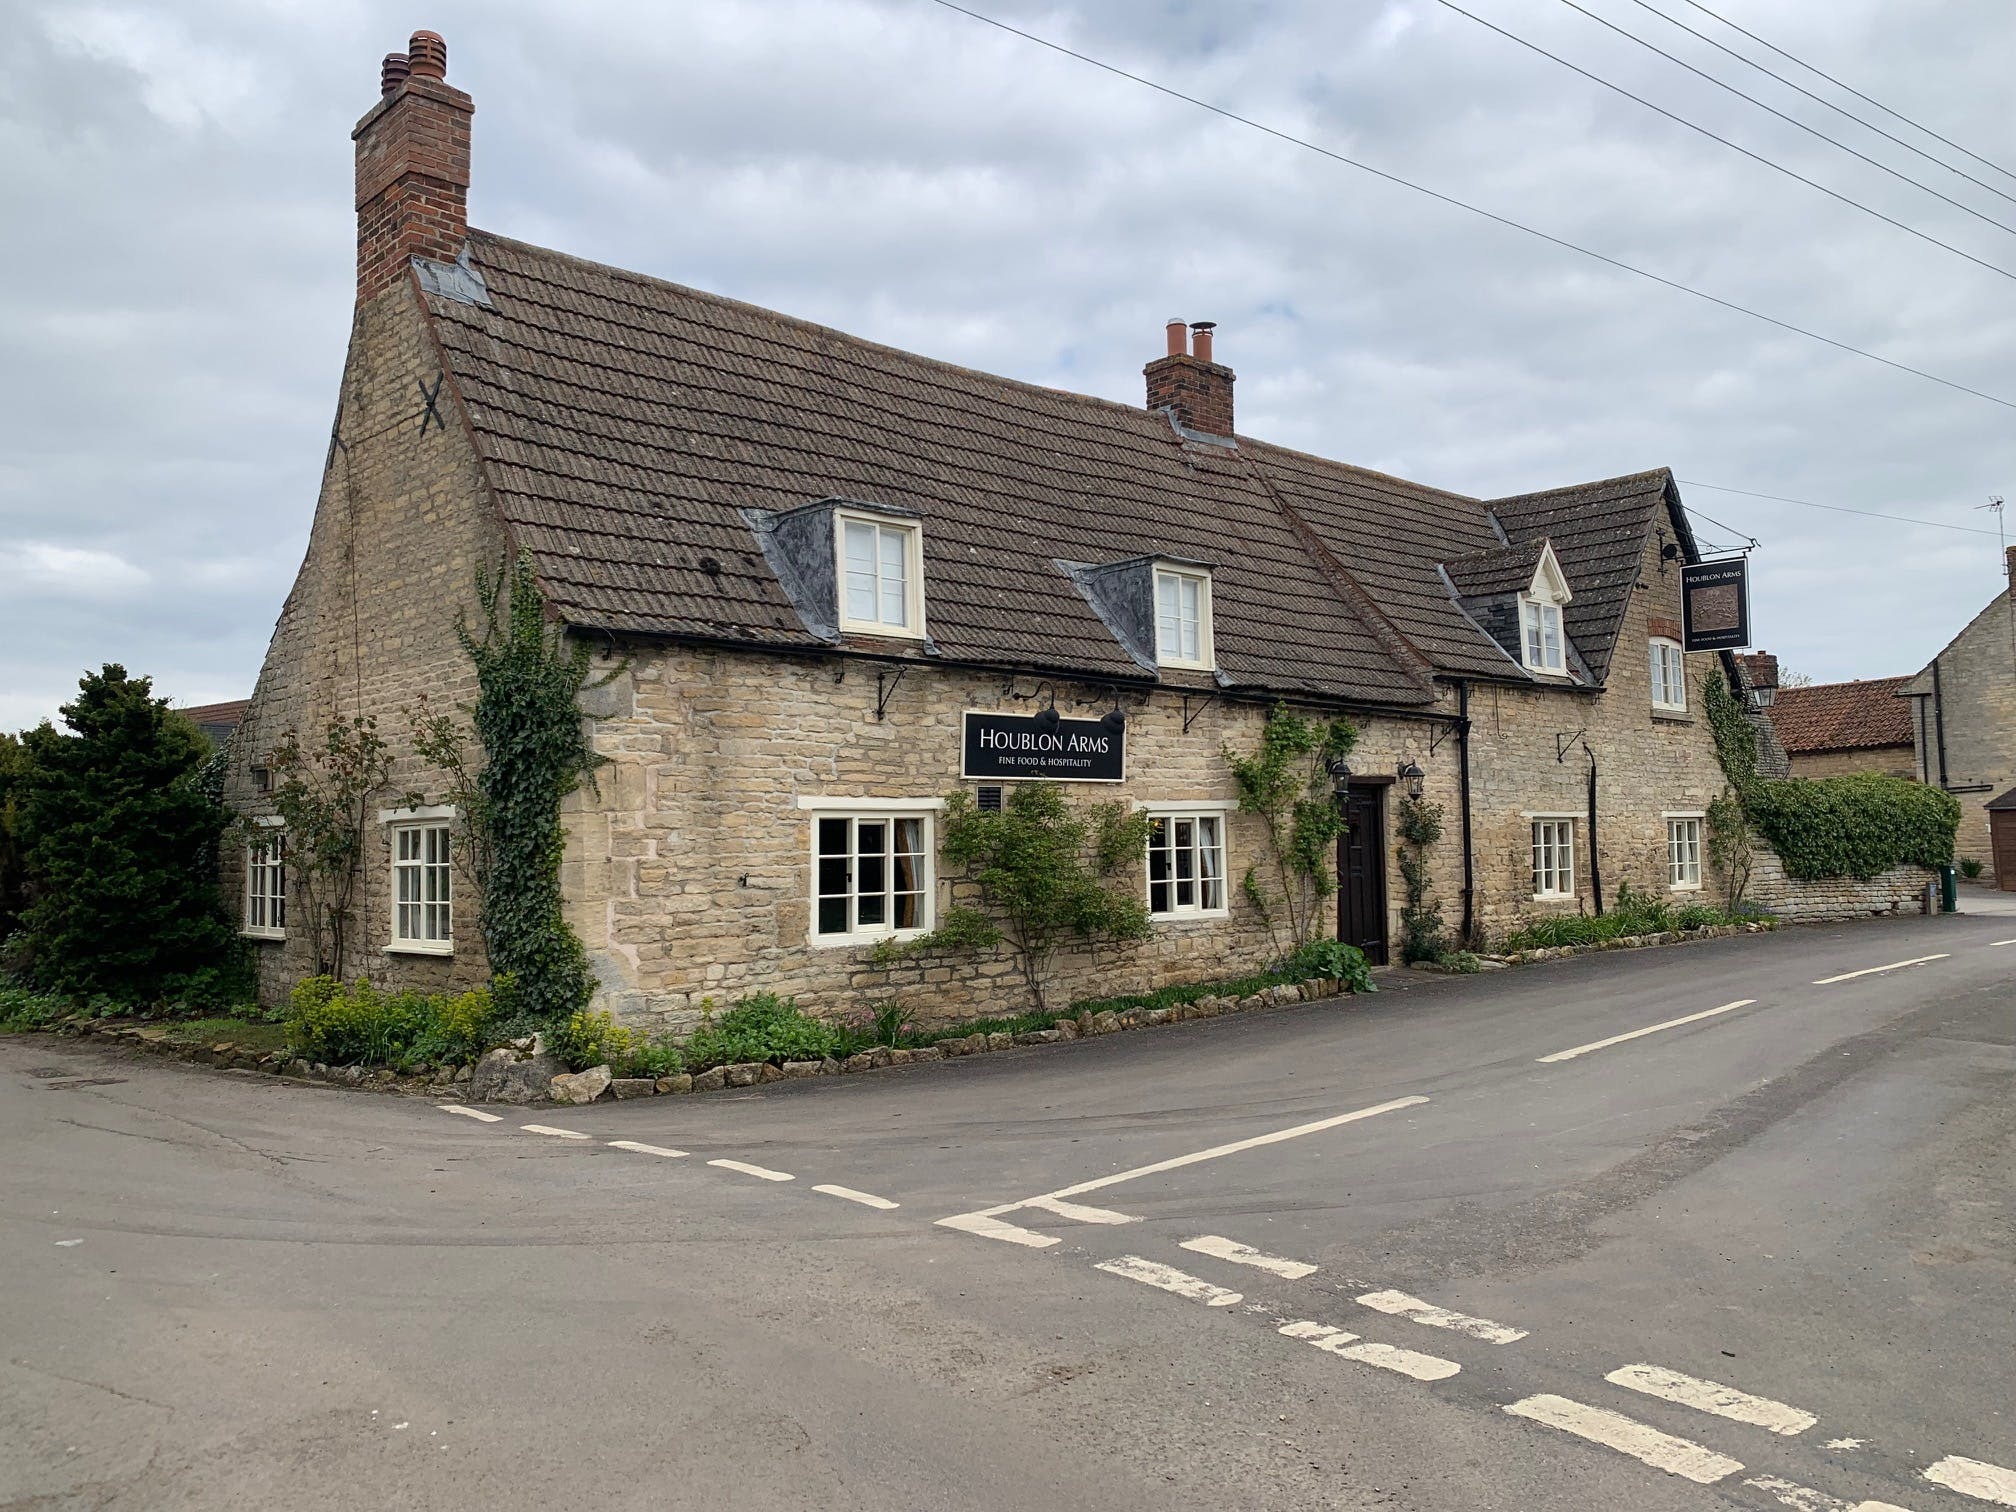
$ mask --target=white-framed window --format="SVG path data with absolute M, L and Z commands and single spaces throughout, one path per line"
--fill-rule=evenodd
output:
M 1683 712 L 1687 705 L 1686 673 L 1682 647 L 1675 641 L 1664 637 L 1650 639 L 1651 702 L 1654 708 L 1662 711 Z
M 1574 897 L 1575 876 L 1574 839 L 1576 822 L 1571 818 L 1540 818 L 1532 821 L 1531 832 L 1533 895 L 1537 900 Z
M 1702 885 L 1701 857 L 1702 817 L 1695 815 L 1667 816 L 1666 822 L 1669 888 L 1675 890 L 1699 890 Z
M 245 897 L 242 933 L 248 937 L 277 940 L 286 938 L 286 841 L 284 831 L 277 827 L 268 827 L 247 845 L 246 853 Z
M 391 950 L 402 952 L 448 954 L 453 951 L 451 827 L 447 820 L 431 819 L 393 824 L 391 833 L 393 898 Z
M 1561 606 L 1528 596 L 1521 599 L 1523 659 L 1530 670 L 1558 673 L 1566 671 Z
M 836 510 L 836 541 L 839 569 L 839 614 L 842 628 L 889 636 L 923 637 L 924 631 L 921 541 L 919 526 Z
M 1154 577 L 1157 620 L 1157 659 L 1160 664 L 1183 667 L 1210 668 L 1215 662 L 1212 642 L 1211 581 L 1209 573 L 1170 567 L 1156 567 Z
M 866 939 L 920 934 L 932 927 L 934 815 L 928 810 L 910 811 L 876 808 L 859 812 L 820 810 L 812 815 L 813 871 L 813 941 L 822 944 L 844 944 Z
M 1146 868 L 1149 912 L 1152 917 L 1167 918 L 1219 914 L 1227 912 L 1224 812 L 1152 811 L 1149 816 Z

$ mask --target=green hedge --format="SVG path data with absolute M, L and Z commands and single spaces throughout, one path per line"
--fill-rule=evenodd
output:
M 1789 876 L 1804 881 L 1850 876 L 1865 879 L 1902 865 L 1936 867 L 1951 863 L 1960 812 L 1958 800 L 1943 790 L 1900 777 L 1869 773 L 1820 778 L 1769 780 L 1757 774 L 1755 735 L 1737 695 L 1720 676 L 1709 679 L 1706 691 L 1707 712 L 1724 772 L 1756 831 L 1779 856 Z

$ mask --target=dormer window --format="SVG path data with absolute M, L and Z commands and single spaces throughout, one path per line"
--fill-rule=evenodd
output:
M 839 610 L 842 630 L 889 636 L 922 637 L 924 632 L 921 543 L 918 525 L 836 509 L 836 541 L 839 565 Z
M 1211 626 L 1210 573 L 1157 565 L 1154 573 L 1157 634 L 1157 660 L 1160 665 L 1208 669 L 1214 665 Z
M 1544 674 L 1563 675 L 1567 673 L 1566 640 L 1563 624 L 1563 606 L 1573 598 L 1550 543 L 1543 542 L 1530 586 L 1519 596 L 1522 662 L 1528 670 Z

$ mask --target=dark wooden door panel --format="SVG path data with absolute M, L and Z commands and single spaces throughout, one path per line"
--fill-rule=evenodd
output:
M 1385 964 L 1388 959 L 1387 931 L 1386 864 L 1384 836 L 1383 787 L 1355 784 L 1348 789 L 1343 812 L 1348 827 L 1338 846 L 1338 938 L 1363 950 L 1372 964 Z

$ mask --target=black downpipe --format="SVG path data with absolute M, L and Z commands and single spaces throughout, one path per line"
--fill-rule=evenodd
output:
M 1939 786 L 1944 790 L 1948 784 L 1947 754 L 1943 712 L 1943 697 L 1940 662 L 1936 656 L 1932 665 L 1933 681 L 1933 699 L 1939 772 Z
M 1470 752 L 1471 721 L 1468 714 L 1470 687 L 1467 681 L 1457 683 L 1459 702 L 1458 717 L 1455 725 L 1459 765 L 1462 857 L 1463 872 L 1461 937 L 1466 947 L 1475 945 L 1474 886 Z
M 1591 887 L 1596 917 L 1603 917 L 1604 905 L 1600 866 L 1600 852 L 1598 840 L 1598 763 L 1593 750 L 1584 742 L 1584 748 L 1589 760 L 1587 783 L 1587 803 L 1589 838 L 1589 852 Z

